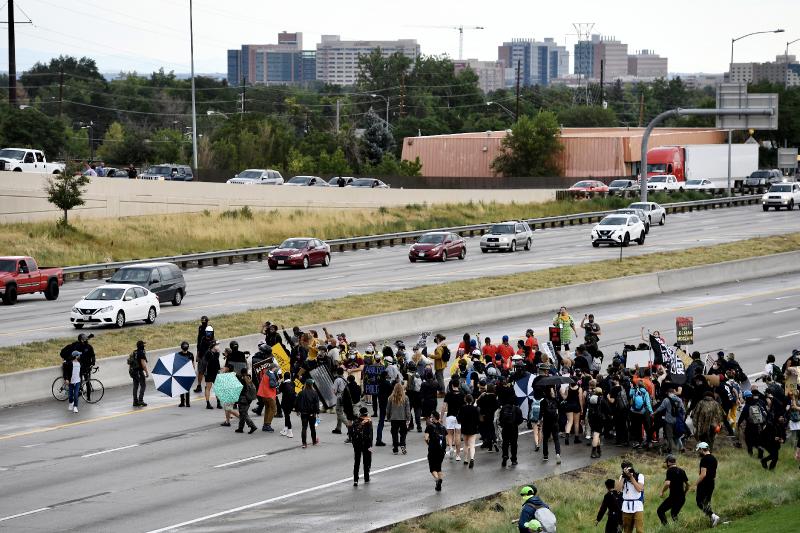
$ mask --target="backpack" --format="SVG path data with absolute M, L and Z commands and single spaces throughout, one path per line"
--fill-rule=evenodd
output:
M 749 406 L 749 418 L 750 422 L 756 425 L 760 425 L 765 424 L 766 418 L 762 409 L 761 406 L 756 403 Z
M 434 441 L 438 444 L 442 454 L 444 454 L 447 448 L 447 444 L 446 437 L 447 433 L 445 428 L 441 424 L 437 424 L 430 427 L 433 427 L 432 438 L 437 439 Z
M 534 510 L 534 518 L 539 521 L 545 533 L 555 533 L 557 530 L 557 519 L 553 512 L 548 507 L 537 507 L 532 503 L 526 502 L 526 506 L 532 507 Z
M 441 360 L 446 363 L 450 361 L 451 355 L 449 348 L 445 345 L 443 347 Z
M 593 394 L 589 396 L 588 403 L 588 411 L 591 415 L 596 416 L 600 414 L 600 410 L 601 398 L 598 394 Z
M 685 411 L 681 408 L 680 403 L 670 398 L 670 402 L 673 414 L 676 420 L 675 425 L 675 434 L 679 437 L 685 435 L 687 431 L 687 428 L 685 420 Z
M 632 410 L 639 412 L 644 410 L 645 403 L 644 398 L 644 392 L 639 388 L 635 388 L 633 395 L 633 401 Z
M 779 383 L 783 383 L 784 379 L 784 375 L 780 368 L 776 364 L 772 363 L 771 366 L 771 377 L 774 382 Z
M 408 377 L 408 381 L 407 390 L 412 392 L 416 392 L 420 391 L 421 385 L 422 380 L 416 372 L 409 372 Z
M 515 425 L 516 420 L 515 413 L 515 405 L 511 404 L 504 404 L 501 408 L 498 419 L 502 426 L 511 426 Z
M 132 378 L 136 374 L 139 369 L 138 362 L 137 352 L 133 351 L 128 357 L 126 362 L 128 366 L 129 374 Z
M 541 415 L 541 406 L 542 400 L 531 399 L 528 414 L 528 421 L 533 422 L 539 422 Z
M 624 388 L 621 388 L 618 394 L 616 399 L 616 403 L 619 409 L 626 410 L 630 407 L 628 397 Z
M 273 389 L 277 389 L 278 385 L 278 381 L 277 377 L 273 371 L 267 371 L 266 374 L 268 378 L 269 382 L 269 387 Z
M 351 430 L 351 440 L 353 444 L 360 447 L 365 445 L 366 432 L 364 426 L 365 425 L 363 421 L 359 420 L 358 422 L 353 424 Z

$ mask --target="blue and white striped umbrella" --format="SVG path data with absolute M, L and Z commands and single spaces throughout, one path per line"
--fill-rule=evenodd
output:
M 534 399 L 533 388 L 533 382 L 534 378 L 529 372 L 524 372 L 520 378 L 514 381 L 513 388 L 515 395 L 517 404 L 520 408 L 524 419 L 527 420 L 530 405 L 530 401 Z
M 188 393 L 194 382 L 196 375 L 194 368 L 190 360 L 178 353 L 174 353 L 160 357 L 152 371 L 153 379 L 157 390 L 168 396 L 175 397 L 181 394 Z

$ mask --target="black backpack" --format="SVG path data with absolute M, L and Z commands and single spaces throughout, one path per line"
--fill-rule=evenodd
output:
M 451 357 L 451 353 L 448 347 L 445 345 L 443 347 L 441 360 L 446 363 L 449 362 L 449 361 Z
M 504 404 L 501 409 L 499 415 L 499 421 L 501 425 L 506 426 L 511 426 L 515 425 L 516 420 L 515 411 L 515 405 L 511 404 Z
M 132 378 L 140 368 L 138 361 L 137 352 L 133 351 L 128 357 L 126 362 L 128 366 L 129 374 Z

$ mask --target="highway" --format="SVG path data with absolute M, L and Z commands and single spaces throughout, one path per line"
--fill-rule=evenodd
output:
M 407 258 L 407 246 L 389 247 L 334 253 L 330 268 L 314 267 L 308 270 L 268 270 L 266 263 L 243 263 L 185 271 L 188 293 L 182 306 L 164 305 L 157 322 L 198 320 L 200 316 L 239 312 L 254 308 L 283 305 L 474 278 L 535 270 L 620 257 L 619 247 L 592 248 L 589 236 L 591 225 L 535 231 L 533 251 L 480 254 L 479 238 L 468 239 L 468 254 L 464 261 L 453 259 L 446 263 L 410 263 Z M 800 228 L 800 216 L 797 211 L 763 212 L 758 205 L 669 215 L 665 226 L 653 226 L 643 247 L 634 243 L 622 250 L 623 256 L 683 249 L 796 231 Z M 51 338 L 77 335 L 77 331 L 69 324 L 69 311 L 74 304 L 102 281 L 92 280 L 65 284 L 57 301 L 48 303 L 42 295 L 22 296 L 15 306 L 0 306 L 0 347 Z M 97 335 L 109 328 L 86 328 Z M 125 327 L 148 327 L 139 322 Z
M 191 409 L 177 409 L 175 400 L 156 397 L 151 384 L 146 395 L 147 408 L 131 412 L 128 388 L 109 390 L 99 405 L 81 407 L 79 415 L 67 412 L 64 405 L 51 400 L 0 410 L 0 529 L 10 532 L 67 531 L 94 532 L 196 531 L 213 532 L 270 529 L 298 531 L 363 531 L 463 502 L 590 463 L 588 446 L 564 447 L 564 464 L 544 463 L 533 452 L 530 436 L 521 437 L 520 465 L 514 469 L 501 470 L 498 455 L 479 451 L 474 471 L 446 461 L 444 492 L 434 493 L 420 434 L 409 433 L 409 455 L 392 456 L 390 448 L 375 448 L 371 484 L 352 487 L 352 451 L 341 436 L 330 434 L 335 415 L 322 415 L 320 447 L 299 448 L 299 428 L 292 440 L 273 434 L 240 435 L 219 426 L 221 411 L 209 411 L 196 399 Z M 749 375 L 762 369 L 766 354 L 775 353 L 781 363 L 793 347 L 800 346 L 800 274 L 717 286 L 712 288 L 571 310 L 576 318 L 593 311 L 602 328 L 601 347 L 607 355 L 638 339 L 640 327 L 660 330 L 672 343 L 676 316 L 694 317 L 696 349 L 704 352 L 733 351 Z M 542 333 L 553 316 L 536 315 L 496 324 L 490 320 L 444 334 L 455 344 L 465 330 L 497 338 L 504 334 L 519 338 L 528 326 Z M 548 500 L 547 482 L 538 483 L 541 496 Z M 604 455 L 620 451 L 616 448 L 605 446 Z

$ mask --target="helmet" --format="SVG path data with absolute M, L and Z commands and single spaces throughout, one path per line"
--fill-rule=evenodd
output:
M 238 342 L 234 340 L 230 342 L 229 346 L 231 350 L 238 350 L 239 346 Z
M 181 348 L 181 350 L 186 351 L 188 350 L 190 345 L 189 345 L 188 341 L 182 341 L 180 346 Z
M 508 335 L 503 335 L 502 340 L 502 342 L 508 342 L 509 340 L 509 339 Z
M 472 349 L 471 355 L 474 357 L 481 357 L 482 354 L 480 350 L 476 349 L 474 349 L 473 351 Z
M 512 359 L 513 362 L 519 362 L 523 360 L 522 356 L 518 354 L 514 354 L 511 359 Z

